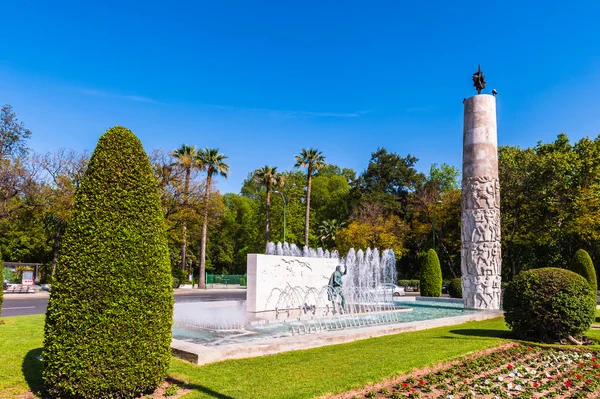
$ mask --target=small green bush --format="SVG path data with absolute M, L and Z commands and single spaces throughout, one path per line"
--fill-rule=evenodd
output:
M 425 255 L 421 269 L 420 278 L 420 294 L 424 297 L 440 297 L 442 293 L 442 276 L 440 263 L 436 252 L 431 248 Z
M 419 288 L 419 280 L 398 280 L 397 285 L 406 289 L 411 289 L 418 290 Z
M 173 282 L 172 285 L 173 289 L 179 288 L 180 284 L 179 279 L 177 278 L 173 278 Z
M 2 315 L 2 306 L 3 302 L 4 286 L 4 280 L 2 280 L 2 286 L 0 289 L 0 318 Z M 0 266 L 4 264 L 2 263 L 4 262 L 0 261 Z
M 56 268 L 45 323 L 42 376 L 48 396 L 65 399 L 132 398 L 153 390 L 163 382 L 169 366 L 173 301 L 172 278 L 164 220 L 157 185 L 150 162 L 140 142 L 130 130 L 115 126 L 102 135 L 93 154 L 76 195 L 72 217 L 64 234 L 59 260 Z
M 594 266 L 592 260 L 587 251 L 580 249 L 575 254 L 568 269 L 584 277 L 588 282 L 592 288 L 594 293 L 593 294 L 594 298 L 596 298 L 598 289 L 597 284 L 597 278 Z
M 462 298 L 462 279 L 460 278 L 456 278 L 452 279 L 448 286 L 448 292 L 451 298 Z
M 573 336 L 579 336 L 589 328 L 595 317 L 596 297 L 592 295 L 592 289 L 583 277 L 573 272 L 564 269 L 554 268 L 543 268 L 521 272 L 507 287 L 504 294 L 503 306 L 507 325 L 512 329 L 517 338 L 551 342 Z
M 240 277 L 240 286 L 246 286 L 246 279 L 242 277 L 241 279 Z

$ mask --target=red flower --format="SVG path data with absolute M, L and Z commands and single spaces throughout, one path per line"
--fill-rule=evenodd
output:
M 596 368 L 598 368 L 600 366 L 596 363 L 594 363 L 593 367 Z
M 592 356 L 591 361 L 595 362 L 597 360 L 595 359 L 597 358 L 593 357 Z
M 584 363 L 582 362 L 579 363 L 580 367 L 584 367 Z
M 514 344 L 513 347 L 516 348 L 519 346 L 516 344 Z
M 532 348 L 530 347 L 527 348 L 528 351 L 532 351 Z
M 548 379 L 551 380 L 554 378 L 551 376 L 549 376 Z
M 410 389 L 411 392 L 415 392 L 415 389 L 413 388 Z
M 513 368 L 513 365 L 512 364 L 508 364 L 507 366 L 509 370 Z
M 494 359 L 495 364 L 496 363 L 500 361 L 498 359 Z
M 583 377 L 580 375 L 576 375 L 577 380 L 578 379 L 581 379 Z
M 408 387 L 408 383 L 402 383 L 402 387 L 407 388 Z
M 590 384 L 593 382 L 591 381 L 593 380 L 589 379 L 585 381 L 586 384 Z
M 533 385 L 535 387 L 539 387 L 540 385 L 540 383 L 538 382 L 534 382 Z
M 465 380 L 463 383 L 466 385 L 468 384 L 468 381 Z
M 425 382 L 422 380 L 420 380 L 419 383 L 421 385 L 425 385 Z

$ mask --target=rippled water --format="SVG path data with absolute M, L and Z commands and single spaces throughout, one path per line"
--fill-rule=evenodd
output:
M 298 329 L 304 326 L 307 322 L 287 322 L 285 323 L 274 323 L 258 325 L 246 325 L 244 329 L 226 330 L 215 330 L 208 328 L 201 328 L 175 323 L 173 330 L 173 338 L 180 340 L 211 346 L 216 346 L 235 343 L 252 343 L 260 340 L 291 336 L 298 333 Z M 476 310 L 465 310 L 462 303 L 456 303 L 452 302 L 419 300 L 420 301 L 402 301 L 396 302 L 397 308 L 409 308 L 412 310 L 396 313 L 393 318 L 399 321 L 387 322 L 378 322 L 378 324 L 394 324 L 466 315 L 476 313 Z M 222 307 L 210 309 L 203 308 L 203 303 L 194 303 L 199 312 L 217 312 L 223 315 L 226 311 L 239 312 L 239 305 L 233 306 L 229 309 Z M 348 323 L 339 322 L 339 329 L 356 328 L 362 328 L 363 326 L 348 327 Z M 328 320 L 311 321 L 312 324 L 328 323 Z M 361 318 L 372 318 L 377 316 L 365 313 Z M 336 318 L 328 319 L 332 326 L 336 326 Z M 354 320 L 360 324 L 368 320 Z

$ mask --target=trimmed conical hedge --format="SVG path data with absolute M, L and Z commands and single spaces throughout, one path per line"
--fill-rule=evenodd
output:
M 425 256 L 421 269 L 420 278 L 420 295 L 426 297 L 440 297 L 442 293 L 442 276 L 440 263 L 436 252 L 434 249 L 430 249 Z
M 122 127 L 113 127 L 102 135 L 92 156 L 76 196 L 73 215 L 64 236 L 46 317 L 43 357 L 43 379 L 49 395 L 64 398 L 128 398 L 151 391 L 161 383 L 166 375 L 170 358 L 171 325 L 173 308 L 172 281 L 164 223 L 157 187 L 150 163 L 140 142 L 132 132 Z
M 597 278 L 594 266 L 592 260 L 587 251 L 580 249 L 575 254 L 571 262 L 569 269 L 574 272 L 584 277 L 588 282 L 592 288 L 594 293 L 594 297 L 596 297 L 598 289 L 597 282 Z

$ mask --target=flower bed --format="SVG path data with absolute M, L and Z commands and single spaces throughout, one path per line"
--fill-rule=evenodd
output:
M 445 399 L 471 399 L 520 398 L 518 399 L 564 398 L 579 399 L 600 397 L 600 352 L 580 348 L 563 350 L 551 348 L 525 346 L 518 344 L 511 344 L 494 351 L 448 364 L 432 370 L 415 372 L 410 375 L 356 392 L 348 392 L 337 397 L 342 398 L 383 398 L 398 399 L 402 398 Z

